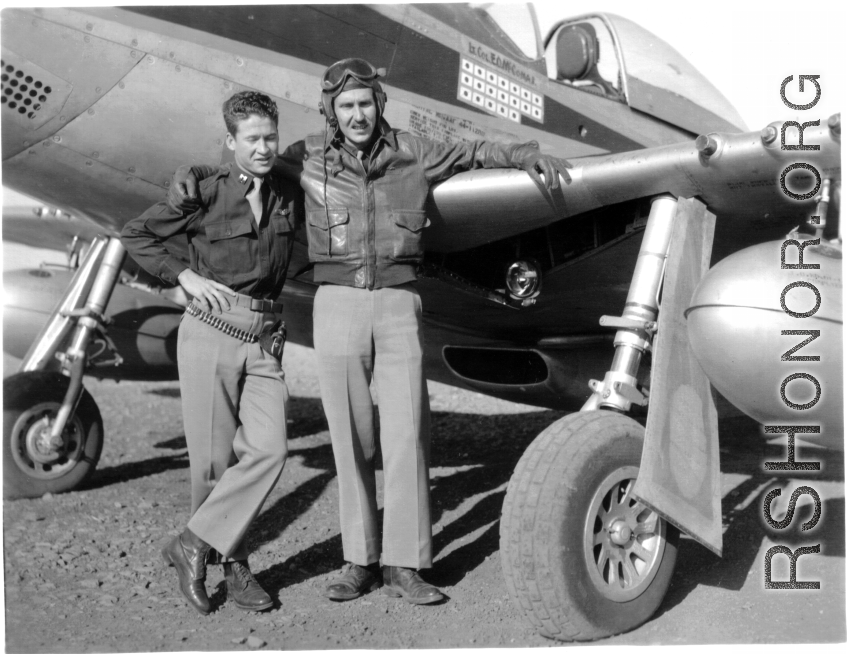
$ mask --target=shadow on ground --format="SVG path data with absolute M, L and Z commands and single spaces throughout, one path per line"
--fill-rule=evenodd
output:
M 721 469 L 722 474 L 750 475 L 724 496 L 721 507 L 724 528 L 722 557 L 718 556 L 692 539 L 684 538 L 680 540 L 677 566 L 669 590 L 657 615 L 661 615 L 682 602 L 699 585 L 711 586 L 739 592 L 747 580 L 766 537 L 774 538 L 774 531 L 767 529 L 763 515 L 764 498 L 774 487 L 783 489 L 783 501 L 798 486 L 809 484 L 814 488 L 814 481 L 842 481 L 844 453 L 798 446 L 796 460 L 820 460 L 824 462 L 821 471 L 809 473 L 794 472 L 780 475 L 764 469 L 765 461 L 785 461 L 787 457 L 785 438 L 770 443 L 763 437 L 761 425 L 743 416 L 720 421 Z M 845 502 L 843 498 L 823 498 L 820 524 L 826 523 L 826 528 L 815 534 L 801 532 L 801 525 L 811 517 L 813 509 L 807 497 L 797 510 L 790 526 L 778 535 L 779 543 L 791 546 L 810 545 L 810 534 L 821 547 L 821 554 L 825 556 L 844 557 Z
M 433 552 L 436 565 L 426 576 L 437 585 L 454 586 L 499 548 L 499 520 L 507 485 L 521 455 L 537 435 L 564 413 L 540 410 L 519 414 L 484 415 L 441 412 L 432 413 L 431 467 L 438 470 L 430 485 L 433 524 L 461 507 L 464 512 L 460 518 L 444 523 L 434 537 Z M 766 534 L 761 508 L 764 494 L 776 485 L 786 487 L 793 481 L 763 470 L 764 460 L 785 460 L 785 445 L 769 445 L 761 435 L 759 425 L 746 418 L 735 417 L 721 421 L 721 471 L 745 476 L 721 501 L 725 529 L 722 559 L 688 537 L 680 539 L 678 565 L 659 615 L 680 603 L 699 584 L 738 591 L 744 585 Z M 254 524 L 248 537 L 253 548 L 278 539 L 295 520 L 308 512 L 336 475 L 330 443 L 323 442 L 311 447 L 303 443 L 291 452 L 317 474 L 268 505 Z M 343 565 L 340 537 L 335 529 L 333 534 L 259 574 L 260 581 L 279 589 Z M 188 466 L 184 435 L 154 443 L 155 448 L 178 451 L 170 455 L 99 469 L 86 486 L 87 490 Z M 844 499 L 824 499 L 822 510 L 828 528 L 819 535 L 823 555 L 844 557 Z M 319 399 L 291 398 L 292 438 L 312 436 L 326 431 L 326 423 Z M 843 467 L 843 453 L 825 452 L 826 466 L 814 479 L 837 480 Z M 809 540 L 793 527 L 780 535 L 785 543 Z M 808 520 L 809 508 L 799 507 L 794 526 Z M 809 459 L 811 453 L 800 448 L 797 459 Z M 382 469 L 379 454 L 374 467 Z

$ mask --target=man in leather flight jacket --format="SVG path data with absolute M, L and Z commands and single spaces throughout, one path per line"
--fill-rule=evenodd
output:
M 459 172 L 479 168 L 513 167 L 524 169 L 537 179 L 540 171 L 548 189 L 558 187 L 560 171 L 567 180 L 567 162 L 542 156 L 535 143 L 506 145 L 490 142 L 443 144 L 390 128 L 382 116 L 386 97 L 378 81 L 379 71 L 362 59 L 344 59 L 327 68 L 322 80 L 321 109 L 327 119 L 327 129 L 289 147 L 279 160 L 286 175 L 299 181 L 304 192 L 310 261 L 314 264 L 314 280 L 320 284 L 314 303 L 314 340 L 323 405 L 328 420 L 339 481 L 341 532 L 347 571 L 326 589 L 325 595 L 335 601 L 350 600 L 385 584 L 384 592 L 416 604 L 430 604 L 444 598 L 438 589 L 421 579 L 417 571 L 432 565 L 429 493 L 429 402 L 422 364 L 423 348 L 420 298 L 414 286 L 417 266 L 422 261 L 421 233 L 430 224 L 423 209 L 430 186 Z M 373 377 L 378 397 L 385 491 L 383 536 L 380 542 L 375 491 L 373 409 L 369 385 Z M 215 169 L 182 167 L 175 176 L 169 200 L 178 205 L 190 197 L 198 177 Z

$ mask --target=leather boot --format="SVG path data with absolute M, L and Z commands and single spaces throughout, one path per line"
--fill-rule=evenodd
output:
M 441 600 L 445 597 L 437 588 L 421 579 L 417 572 L 413 569 L 393 566 L 384 566 L 383 571 L 384 588 L 383 593 L 391 597 L 403 597 L 407 602 L 415 604 L 430 604 Z
M 172 540 L 163 548 L 162 553 L 163 559 L 167 564 L 175 567 L 179 578 L 180 589 L 190 605 L 202 614 L 210 614 L 211 608 L 205 587 L 206 571 L 206 562 L 210 546 L 186 528 L 183 533 Z
M 382 585 L 379 564 L 375 563 L 365 567 L 351 563 L 342 576 L 327 587 L 324 596 L 335 601 L 347 601 L 357 598 L 366 593 L 377 589 Z
M 238 608 L 247 611 L 262 611 L 272 607 L 273 603 L 271 597 L 265 592 L 251 573 L 247 560 L 240 561 L 226 562 L 223 565 L 227 591 L 227 596 L 232 599 Z

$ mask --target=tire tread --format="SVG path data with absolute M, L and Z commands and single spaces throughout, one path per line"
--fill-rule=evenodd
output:
M 560 555 L 551 544 L 554 531 L 554 512 L 567 501 L 567 495 L 575 490 L 572 483 L 589 454 L 610 430 L 620 429 L 621 420 L 630 420 L 620 415 L 601 411 L 570 414 L 552 424 L 539 435 L 522 456 L 509 483 L 504 502 L 500 529 L 501 563 L 507 587 L 518 608 L 544 636 L 559 640 L 592 640 L 611 635 L 590 622 L 578 611 L 575 600 L 555 587 L 556 576 L 551 569 L 551 561 Z

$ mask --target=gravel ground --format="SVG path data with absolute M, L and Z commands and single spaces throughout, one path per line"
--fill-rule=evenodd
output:
M 558 645 L 537 635 L 512 605 L 502 580 L 498 549 L 499 513 L 508 480 L 522 452 L 537 434 L 562 414 L 504 402 L 438 384 L 429 384 L 433 412 L 432 481 L 435 567 L 424 576 L 446 591 L 448 602 L 421 608 L 375 593 L 349 603 L 331 603 L 320 594 L 343 566 L 337 516 L 337 483 L 310 350 L 289 345 L 285 362 L 291 394 L 290 458 L 281 479 L 249 534 L 252 569 L 277 602 L 271 612 L 247 614 L 226 603 L 222 569 L 212 565 L 207 583 L 216 611 L 203 617 L 188 607 L 177 589 L 175 572 L 163 565 L 158 551 L 167 540 L 181 531 L 189 516 L 189 472 L 176 383 L 86 382 L 104 417 L 106 439 L 101 461 L 91 481 L 74 493 L 4 503 L 6 647 L 9 652 L 85 652 L 280 649 L 514 647 Z M 762 591 L 762 558 L 769 545 L 758 509 L 769 478 L 754 472 L 765 458 L 763 441 L 755 436 L 747 449 L 722 449 L 726 556 L 720 560 L 692 541 L 683 538 L 677 570 L 668 596 L 655 618 L 636 631 L 603 643 L 828 642 L 844 640 L 844 527 L 843 458 L 829 460 L 834 473 L 816 487 L 825 499 L 824 519 L 828 524 L 824 555 L 800 573 L 827 579 L 823 590 L 802 595 Z M 722 422 L 722 437 L 754 430 L 749 421 Z
M 204 618 L 188 607 L 176 587 L 176 573 L 162 563 L 159 551 L 165 542 L 183 529 L 190 512 L 189 466 L 182 426 L 177 383 L 86 381 L 103 414 L 106 438 L 100 465 L 85 487 L 73 493 L 4 503 L 7 650 L 18 652 L 170 651 L 181 650 L 380 648 L 541 645 L 552 644 L 534 633 L 513 608 L 501 578 L 498 551 L 499 512 L 508 479 L 523 449 L 541 430 L 562 414 L 494 400 L 438 384 L 431 384 L 433 419 L 432 492 L 436 566 L 426 577 L 444 589 L 450 600 L 437 606 L 417 607 L 375 592 L 353 603 L 330 603 L 320 593 L 343 567 L 337 515 L 337 485 L 329 438 L 309 350 L 289 345 L 284 363 L 291 393 L 290 456 L 280 481 L 250 532 L 251 566 L 258 579 L 277 601 L 271 612 L 247 614 L 226 603 L 222 568 L 210 565 L 207 586 L 216 612 Z

